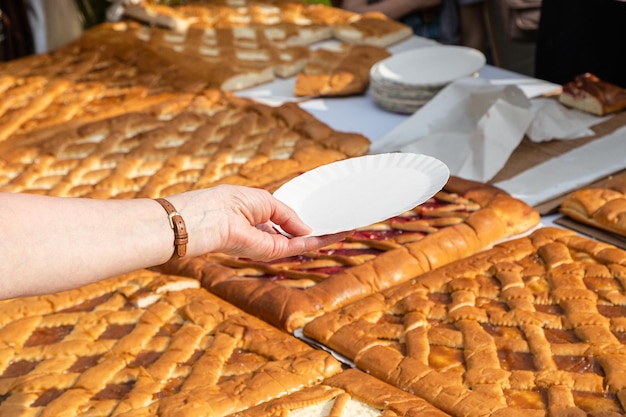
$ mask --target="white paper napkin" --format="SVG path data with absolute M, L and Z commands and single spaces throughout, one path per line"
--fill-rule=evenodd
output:
M 483 79 L 470 77 L 457 80 L 446 87 L 436 96 L 399 126 L 371 145 L 371 153 L 400 151 L 421 153 L 436 157 L 448 165 L 451 174 L 478 181 L 488 181 L 503 167 L 513 150 L 518 146 L 531 122 L 533 114 L 529 100 L 517 86 L 496 86 Z
M 593 135 L 591 127 L 610 118 L 610 116 L 602 117 L 595 116 L 578 110 L 567 108 L 554 99 L 542 98 L 537 98 L 532 100 L 532 107 L 534 115 L 533 120 L 526 133 L 530 140 L 534 142 L 541 142 L 556 139 L 564 140 L 567 139 L 576 139 Z
M 549 160 L 519 174 L 513 178 L 494 184 L 498 187 L 533 206 L 559 196 L 565 193 L 598 180 L 618 171 L 626 168 L 626 127 L 622 127 L 614 132 L 570 151 L 558 157 Z

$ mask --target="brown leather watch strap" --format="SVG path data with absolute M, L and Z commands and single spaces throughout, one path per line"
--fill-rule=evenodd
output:
M 188 234 L 184 220 L 182 216 L 174 207 L 170 202 L 162 198 L 158 198 L 154 200 L 159 203 L 164 208 L 168 215 L 170 225 L 174 232 L 174 251 L 169 261 L 183 257 L 186 253 L 186 248 L 188 241 Z

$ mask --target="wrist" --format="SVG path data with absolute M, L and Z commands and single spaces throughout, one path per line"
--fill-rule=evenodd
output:
M 177 211 L 173 204 L 164 198 L 156 198 L 154 201 L 161 205 L 165 211 L 168 217 L 168 221 L 174 235 L 173 248 L 173 252 L 169 261 L 171 261 L 184 257 L 187 252 L 188 236 L 186 224 L 181 213 Z

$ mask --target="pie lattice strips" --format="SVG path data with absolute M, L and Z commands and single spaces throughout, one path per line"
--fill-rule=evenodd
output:
M 229 417 L 280 417 L 284 416 L 297 417 L 398 417 L 402 416 L 441 417 L 450 416 L 420 398 L 409 394 L 355 369 L 350 369 L 327 379 L 321 384 L 288 395 L 235 414 Z
M 369 69 L 374 63 L 390 55 L 385 48 L 413 35 L 410 27 L 375 13 L 360 15 L 337 8 L 322 5 L 283 1 L 271 2 L 244 2 L 236 7 L 232 2 L 220 2 L 204 4 L 193 4 L 171 8 L 147 4 L 129 5 L 126 9 L 127 16 L 159 26 L 143 27 L 129 26 L 134 37 L 146 41 L 151 49 L 162 53 L 163 49 L 181 54 L 183 60 L 199 59 L 204 66 L 212 87 L 227 90 L 240 90 L 270 81 L 276 77 L 291 77 L 304 71 L 306 75 L 298 77 L 295 95 L 302 96 L 363 94 L 366 90 L 369 79 Z M 333 38 L 345 43 L 344 48 L 347 52 L 340 55 L 327 53 L 321 55 L 309 46 Z M 338 59 L 341 63 L 340 71 L 336 68 Z
M 98 120 L 122 114 L 129 111 L 149 110 L 152 106 L 162 106 L 166 103 L 183 100 L 184 94 L 162 93 L 150 94 L 147 88 L 139 87 L 109 87 L 99 82 L 74 83 L 68 80 L 60 79 L 50 80 L 40 76 L 24 77 L 16 77 L 8 75 L 0 75 L 0 92 L 4 98 L 0 101 L 0 143 L 16 138 L 32 141 L 39 135 L 51 135 L 54 129 L 66 129 L 70 126 Z
M 524 203 L 489 187 L 453 177 L 444 190 L 423 205 L 392 219 L 357 230 L 343 242 L 295 257 L 282 259 L 266 263 L 214 254 L 183 260 L 166 266 L 168 271 L 201 279 L 204 287 L 246 311 L 292 333 L 315 317 L 380 290 L 410 279 L 433 268 L 470 255 L 490 246 L 500 240 L 526 231 L 539 223 L 538 213 Z M 468 189 L 460 194 L 451 190 L 464 187 Z
M 196 66 L 182 64 L 166 55 L 142 46 L 145 43 L 129 35 L 124 30 L 126 26 L 106 23 L 88 29 L 75 41 L 57 50 L 0 63 L 0 75 L 26 78 L 31 77 L 42 77 L 47 80 L 63 80 L 79 83 L 99 82 L 109 88 L 119 88 L 142 87 L 147 89 L 149 93 L 178 92 L 197 92 L 207 87 L 207 81 Z
M 560 207 L 560 212 L 565 215 L 575 220 L 622 236 L 626 236 L 626 175 L 614 177 L 613 181 L 609 180 L 607 183 L 600 187 L 595 188 L 585 188 L 572 192 L 565 196 Z
M 267 187 L 322 164 L 366 153 L 370 142 L 362 135 L 336 132 L 293 103 L 274 107 L 235 97 L 217 90 L 206 90 L 194 96 L 182 94 L 178 100 L 169 100 L 151 108 L 151 112 L 134 112 L 78 126 L 40 137 L 37 143 L 15 146 L 0 157 L 0 191 L 37 193 L 61 196 L 104 198 L 160 197 L 178 192 L 225 183 Z
M 375 46 L 365 45 L 349 45 L 343 44 L 336 48 L 319 48 L 312 52 L 302 71 L 297 74 L 294 92 L 294 96 L 340 96 L 358 94 L 365 91 L 369 83 L 369 73 L 372 66 L 377 62 L 391 55 L 386 49 Z
M 327 353 L 312 349 L 303 343 L 248 315 L 199 288 L 196 280 L 162 275 L 148 271 L 139 271 L 75 290 L 42 297 L 10 300 L 0 304 L 0 415 L 16 417 L 25 416 L 224 416 L 318 383 L 342 370 L 340 364 Z
M 389 383 L 421 397 L 454 416 L 622 416 L 626 413 L 624 368 L 626 363 L 626 252 L 611 245 L 584 238 L 570 231 L 554 228 L 540 228 L 528 236 L 502 243 L 490 249 L 426 273 L 412 280 L 368 297 L 316 319 L 303 327 L 304 334 L 353 360 L 357 367 Z
M 272 40 L 279 43 L 285 41 L 289 44 L 310 45 L 317 42 L 334 38 L 346 43 L 387 47 L 409 37 L 413 34 L 410 27 L 387 17 L 380 13 L 357 14 L 340 8 L 289 0 L 246 1 L 213 1 L 206 3 L 189 4 L 170 8 L 151 4 L 147 2 L 125 6 L 125 14 L 129 17 L 148 23 L 182 32 L 195 27 L 212 28 L 252 27 L 268 29 Z

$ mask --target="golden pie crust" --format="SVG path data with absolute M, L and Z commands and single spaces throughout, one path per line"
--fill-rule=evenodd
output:
M 311 52 L 308 60 L 302 71 L 297 74 L 294 92 L 294 96 L 342 96 L 360 94 L 365 92 L 369 84 L 369 75 L 371 67 L 376 63 L 392 55 L 385 49 L 377 46 L 365 45 L 350 45 L 344 44 L 336 49 L 319 48 Z
M 150 23 L 152 27 L 143 27 L 135 36 L 148 42 L 150 48 L 155 51 L 170 50 L 181 54 L 183 59 L 200 60 L 202 65 L 209 67 L 211 87 L 227 90 L 239 90 L 270 81 L 276 77 L 289 77 L 299 74 L 294 94 L 298 96 L 343 95 L 364 94 L 369 80 L 369 69 L 375 62 L 388 56 L 386 47 L 409 37 L 413 34 L 411 27 L 390 19 L 379 13 L 357 14 L 333 7 L 302 2 L 278 1 L 261 3 L 243 1 L 235 5 L 230 2 L 213 2 L 202 4 L 193 4 L 172 8 L 144 3 L 125 7 L 127 16 Z M 333 39 L 363 47 L 338 54 L 320 54 L 309 45 Z
M 590 188 L 584 188 L 570 193 L 565 196 L 560 206 L 560 212 L 565 215 L 579 222 L 593 226 L 602 230 L 608 231 L 622 236 L 626 236 L 626 176 L 615 176 L 614 180 L 610 180 L 601 186 Z
M 569 231 L 555 228 L 540 228 L 528 236 L 502 243 L 489 250 L 462 259 L 424 274 L 414 279 L 363 299 L 317 318 L 304 327 L 303 334 L 350 358 L 361 369 L 382 380 L 425 399 L 437 407 L 455 416 L 500 416 L 593 415 L 612 416 L 623 415 L 626 409 L 624 375 L 626 331 L 626 252 L 613 246 L 588 239 Z
M 314 53 L 311 44 L 333 39 L 333 27 L 340 25 L 363 25 L 374 28 L 385 24 L 369 25 L 371 17 L 321 5 L 286 2 L 213 2 L 176 7 L 148 4 L 128 6 L 132 9 L 154 9 L 148 15 L 185 21 L 184 30 L 166 29 L 160 26 L 146 26 L 132 20 L 97 25 L 85 31 L 79 39 L 57 50 L 0 63 L 0 92 L 4 98 L 0 107 L 0 144 L 15 136 L 32 139 L 49 134 L 50 130 L 66 124 L 77 125 L 135 111 L 149 110 L 154 106 L 180 99 L 172 96 L 184 93 L 197 94 L 206 89 L 236 91 L 272 81 L 277 77 L 294 77 L 308 67 L 303 80 L 298 80 L 297 95 L 341 95 L 364 94 L 369 81 L 369 69 L 374 62 L 390 54 L 380 46 L 354 45 L 346 48 L 339 66 L 335 55 Z M 385 37 L 384 29 L 378 28 L 376 33 Z
M 320 384 L 232 415 L 232 417 L 278 417 L 296 414 L 311 417 L 324 417 L 328 416 L 339 417 L 398 417 L 402 416 L 445 417 L 450 416 L 421 398 L 412 395 L 387 384 L 356 369 L 350 369 L 331 377 Z
M 93 122 L 51 130 L 47 136 L 42 129 L 38 134 L 15 138 L 5 144 L 4 152 L 0 153 L 0 191 L 25 192 L 61 196 L 103 198 L 161 197 L 179 192 L 225 183 L 271 188 L 294 176 L 323 164 L 367 153 L 369 142 L 363 135 L 336 132 L 293 103 L 272 107 L 216 90 L 206 90 L 194 95 L 184 93 L 152 106 L 149 110 L 129 113 Z
M 453 177 L 442 192 L 429 202 L 396 218 L 358 230 L 342 242 L 299 256 L 265 263 L 215 254 L 181 260 L 164 266 L 166 272 L 195 277 L 201 280 L 205 288 L 252 314 L 291 333 L 315 317 L 378 291 L 395 285 L 437 267 L 478 252 L 501 240 L 527 231 L 539 223 L 539 214 L 524 203 L 498 190 L 482 184 Z
M 381 47 L 385 48 L 413 36 L 413 30 L 408 26 L 395 20 L 387 18 L 384 14 L 377 12 L 371 12 L 360 15 L 358 19 L 354 19 L 343 24 L 338 24 L 333 26 L 333 36 L 343 42 L 354 44 L 369 45 Z
M 0 415 L 15 416 L 107 415 L 124 416 L 224 416 L 321 382 L 326 378 L 341 372 L 341 365 L 327 353 L 313 349 L 296 339 L 233 307 L 200 288 L 197 281 L 181 277 L 167 276 L 147 271 L 140 271 L 77 289 L 53 295 L 0 302 Z

